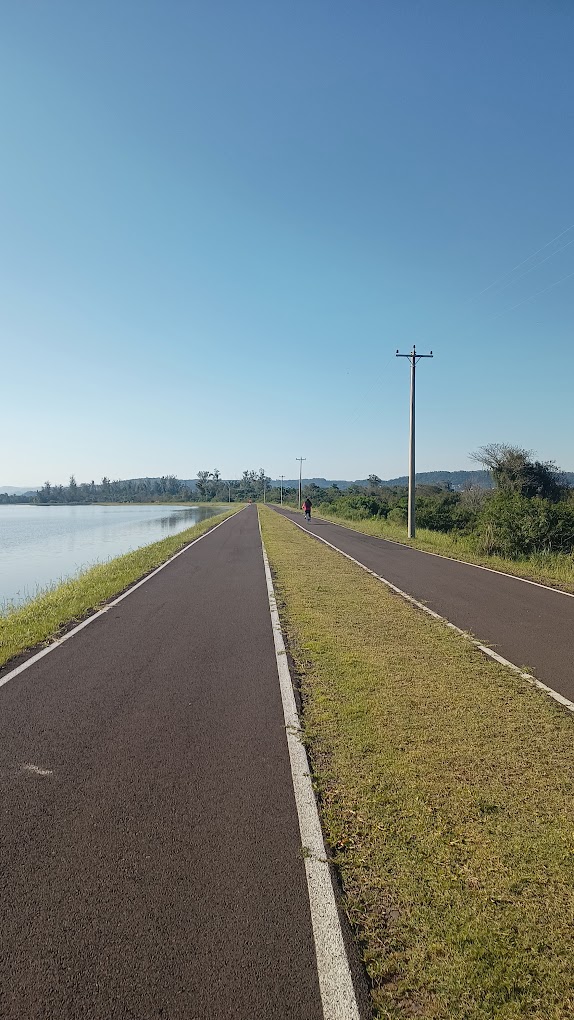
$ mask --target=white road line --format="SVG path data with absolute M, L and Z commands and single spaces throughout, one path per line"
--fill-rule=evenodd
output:
M 126 591 L 62 636 L 26 660 L 20 665 L 0 678 L 0 688 L 46 655 L 53 651 L 108 611 L 145 583 L 198 542 L 212 533 L 245 508 L 241 508 L 191 542 L 139 581 L 130 586 Z
M 306 751 L 301 739 L 301 728 L 297 711 L 266 550 L 262 539 L 262 549 L 277 663 L 294 791 L 303 850 L 317 963 L 319 986 L 325 1020 L 361 1020 L 339 920 L 310 773 Z
M 444 624 L 471 642 L 483 653 L 497 662 L 509 668 L 530 684 L 543 692 L 569 711 L 574 712 L 574 703 L 533 676 L 480 642 L 465 631 L 455 625 L 445 618 L 411 596 L 380 575 L 369 568 L 364 564 L 325 539 L 308 530 L 291 518 L 286 518 L 307 535 L 323 543 L 363 569 L 372 576 L 420 610 Z
M 489 572 L 518 581 L 545 589 L 545 590 L 574 599 L 574 594 L 524 577 L 479 564 L 412 546 L 383 536 L 370 535 L 315 514 L 316 519 L 351 532 L 355 535 L 361 535 L 367 538 L 372 538 L 382 542 L 387 542 L 423 555 L 435 556 L 442 559 Z
M 53 775 L 53 770 L 45 769 L 35 765 L 31 763 L 24 763 L 21 767 L 22 771 L 28 772 L 44 777 Z

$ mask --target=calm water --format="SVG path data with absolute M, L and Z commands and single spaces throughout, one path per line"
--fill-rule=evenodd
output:
M 221 512 L 222 506 L 181 507 L 156 504 L 152 506 L 60 506 L 49 507 L 22 505 L 0 506 L 0 611 L 9 603 L 19 604 L 36 595 L 39 590 L 74 575 L 97 562 L 102 562 L 185 529 L 206 518 Z

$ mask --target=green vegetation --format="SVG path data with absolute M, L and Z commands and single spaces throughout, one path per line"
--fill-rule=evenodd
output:
M 236 511 L 235 508 L 207 519 L 184 531 L 91 568 L 71 579 L 49 589 L 21 607 L 10 609 L 0 617 L 0 667 L 16 656 L 39 644 L 53 639 L 71 623 L 76 623 L 159 565 L 188 543 L 215 526 Z
M 220 473 L 217 469 L 212 472 L 206 470 L 198 472 L 196 485 L 200 500 L 205 501 L 216 500 L 224 495 L 231 493 L 232 498 L 239 499 L 243 501 L 251 500 L 256 501 L 264 499 L 265 495 L 271 493 L 271 480 L 265 473 L 264 468 L 257 470 L 245 470 L 240 480 L 226 481 L 221 479 Z
M 104 476 L 99 484 L 94 481 L 77 483 L 73 474 L 68 485 L 52 485 L 48 480 L 37 492 L 14 494 L 0 493 L 0 504 L 18 504 L 22 503 L 46 505 L 103 503 L 206 502 L 245 502 L 249 500 L 263 500 L 264 496 L 279 499 L 279 490 L 271 488 L 271 481 L 262 468 L 257 471 L 247 470 L 243 472 L 241 479 L 225 480 L 218 469 L 198 471 L 196 479 L 181 480 L 172 474 L 156 478 L 141 478 L 122 480 L 111 480 Z
M 355 565 L 304 534 L 279 515 L 261 509 L 262 531 L 274 574 L 282 621 L 302 686 L 305 733 L 319 793 L 325 834 L 343 883 L 345 907 L 360 944 L 371 982 L 376 1015 L 386 1020 L 419 1017 L 432 1020 L 564 1020 L 574 1013 L 574 926 L 574 719 L 510 671 L 482 656 L 468 640 L 416 610 Z
M 512 559 L 480 552 L 473 536 L 455 532 L 445 533 L 417 527 L 415 540 L 408 539 L 406 525 L 379 518 L 355 520 L 334 512 L 331 506 L 321 505 L 315 509 L 316 515 L 332 522 L 342 524 L 359 532 L 397 542 L 425 551 L 481 565 L 552 586 L 574 593 L 574 558 L 572 554 L 542 553 L 516 557 Z
M 37 493 L 9 495 L 0 492 L 0 504 L 11 504 L 26 503 L 51 505 L 66 504 L 119 503 L 189 502 L 194 498 L 193 487 L 190 483 L 181 481 L 172 475 L 163 476 L 159 478 L 145 478 L 122 480 L 111 480 L 104 476 L 100 484 L 94 481 L 77 483 L 75 477 L 71 474 L 68 486 L 53 485 L 47 480 Z
M 475 487 L 459 492 L 437 486 L 416 486 L 417 537 L 414 541 L 407 540 L 407 489 L 383 487 L 376 475 L 370 475 L 368 487 L 348 489 L 343 493 L 333 487 L 326 489 L 310 486 L 304 488 L 304 495 L 310 495 L 317 514 L 365 533 L 395 540 L 421 549 L 499 569 L 574 592 L 574 493 L 553 464 L 532 460 L 529 451 L 494 443 L 473 456 L 488 467 L 495 487 L 491 490 Z

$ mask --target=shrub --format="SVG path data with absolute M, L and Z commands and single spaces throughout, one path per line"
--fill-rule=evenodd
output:
M 363 493 L 361 494 L 353 494 L 344 496 L 334 502 L 330 507 L 330 511 L 353 520 L 358 520 L 376 517 L 386 518 L 389 511 L 389 507 L 388 502 L 379 496 L 372 494 Z
M 462 503 L 460 493 L 446 491 L 432 496 L 416 496 L 416 517 L 418 526 L 432 530 L 444 532 L 468 530 L 477 519 L 477 514 L 470 505 Z
M 485 506 L 480 516 L 477 532 L 481 551 L 513 558 L 534 553 L 571 552 L 574 547 L 574 508 L 570 502 L 555 503 L 545 499 L 497 493 Z
M 403 525 L 407 522 L 408 516 L 408 510 L 406 506 L 398 505 L 390 509 L 387 519 L 393 523 Z

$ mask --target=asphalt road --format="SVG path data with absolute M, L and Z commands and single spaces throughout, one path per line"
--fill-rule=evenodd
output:
M 522 580 L 430 554 L 356 532 L 315 518 L 307 525 L 302 514 L 276 509 L 312 533 L 325 539 L 462 629 L 467 631 L 516 665 L 530 672 L 548 686 L 574 702 L 574 598 L 553 590 L 526 583 Z
M 2 1020 L 188 1020 L 320 1020 L 322 1016 L 304 866 L 285 737 L 256 509 L 252 506 L 225 523 L 101 617 L 0 689 L 1 906 L 0 1013 Z

